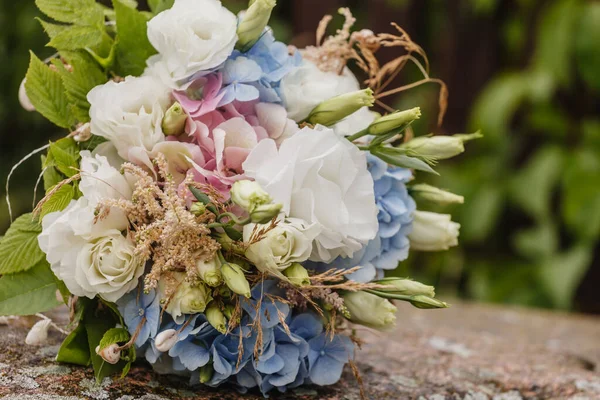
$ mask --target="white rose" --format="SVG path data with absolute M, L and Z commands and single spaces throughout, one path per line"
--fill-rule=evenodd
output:
M 96 206 L 83 197 L 76 201 L 72 201 L 64 211 L 52 213 L 45 216 L 42 222 L 42 232 L 38 237 L 39 244 L 54 273 L 74 295 L 92 298 L 98 295 L 109 301 L 115 301 L 137 286 L 138 279 L 144 273 L 144 265 L 133 256 L 135 246 L 132 240 L 121 235 L 123 221 L 120 215 L 112 212 L 94 224 Z
M 173 295 L 167 297 L 166 290 L 167 287 L 164 281 L 159 282 L 159 289 L 161 293 L 161 298 L 167 299 L 166 310 L 178 324 L 182 323 L 184 319 L 184 314 L 195 314 L 204 312 L 208 303 L 213 300 L 209 290 L 204 284 L 200 283 L 192 285 L 185 280 L 186 273 L 172 273 L 170 277 L 174 278 L 178 283 L 177 289 Z
M 414 219 L 411 232 L 408 236 L 412 250 L 429 251 L 435 251 L 446 250 L 458 244 L 458 240 L 460 224 L 451 221 L 451 215 L 420 211 L 414 211 Z
M 360 90 L 360 85 L 357 79 L 349 69 L 345 68 L 341 76 L 333 72 L 323 72 L 312 62 L 305 60 L 302 65 L 294 69 L 281 80 L 280 89 L 283 102 L 288 112 L 289 118 L 298 121 L 304 120 L 317 105 L 326 100 L 339 95 L 355 91 Z
M 237 19 L 235 15 L 221 5 L 221 1 L 213 0 L 176 0 L 172 8 L 160 13 L 148 22 L 148 39 L 160 54 L 149 59 L 149 65 L 158 62 L 162 64 L 161 68 L 166 71 L 172 81 L 179 84 L 187 82 L 194 74 L 214 68 L 223 63 L 232 52 L 237 41 Z
M 97 203 L 102 199 L 110 198 L 115 199 L 123 198 L 130 199 L 132 195 L 132 188 L 130 182 L 114 167 L 110 165 L 107 157 L 97 154 L 93 156 L 89 151 L 82 151 L 80 154 L 82 158 L 80 163 L 81 173 L 81 178 L 79 188 L 85 197 L 92 203 Z
M 377 235 L 378 227 L 377 215 L 378 211 L 375 201 L 373 180 L 367 168 L 366 155 L 351 143 L 335 134 L 333 130 L 322 127 L 313 129 L 306 127 L 283 142 L 278 150 L 275 141 L 267 139 L 262 140 L 252 151 L 243 165 L 246 176 L 255 179 L 265 191 L 269 193 L 275 202 L 283 204 L 283 211 L 287 216 L 304 220 L 309 224 L 317 223 L 321 231 L 315 240 L 310 260 L 315 261 L 330 262 L 339 256 L 349 257 Z
M 112 81 L 94 88 L 88 93 L 87 98 L 90 104 L 91 133 L 105 138 L 114 144 L 120 157 L 126 160 L 130 159 L 130 150 L 139 148 L 151 151 L 155 144 L 163 141 L 165 137 L 162 130 L 161 125 L 164 114 L 170 103 L 170 89 L 159 80 L 151 76 L 144 76 L 140 77 L 128 77 L 123 81 L 119 83 Z
M 268 231 L 266 235 L 259 241 L 249 246 L 246 251 L 245 255 L 251 262 L 255 264 L 258 270 L 271 273 L 277 276 L 281 276 L 281 272 L 295 263 L 300 263 L 305 261 L 310 257 L 313 247 L 313 240 L 320 234 L 320 229 L 317 223 L 309 224 L 302 220 L 295 218 L 288 218 L 279 222 L 275 228 Z M 244 225 L 244 241 L 249 243 L 255 226 L 255 224 Z

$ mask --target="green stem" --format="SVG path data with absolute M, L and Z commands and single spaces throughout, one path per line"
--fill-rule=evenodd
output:
M 348 140 L 351 141 L 351 142 L 360 138 L 367 135 L 369 132 L 368 128 L 347 137 Z

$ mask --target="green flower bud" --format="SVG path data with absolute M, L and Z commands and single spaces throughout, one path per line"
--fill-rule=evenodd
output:
M 202 283 L 193 285 L 187 281 L 185 273 L 174 272 L 170 274 L 179 284 L 176 291 L 169 299 L 166 310 L 173 318 L 177 318 L 185 314 L 195 314 L 203 312 L 208 304 L 212 299 L 210 290 Z M 162 298 L 168 298 L 165 294 L 166 285 L 159 281 L 159 288 Z
M 247 51 L 258 41 L 269 21 L 272 10 L 276 5 L 276 0 L 252 0 L 237 29 L 238 41 L 235 48 L 243 52 Z
M 175 102 L 166 112 L 162 122 L 162 130 L 165 135 L 172 135 L 177 136 L 184 132 L 185 126 L 187 119 L 187 115 L 183 109 L 179 102 Z
M 232 201 L 246 211 L 251 212 L 256 208 L 256 206 L 270 203 L 272 200 L 269 194 L 263 190 L 257 182 L 248 180 L 240 180 L 233 184 L 230 192 Z
M 252 223 L 261 224 L 265 224 L 269 222 L 280 213 L 283 205 L 281 204 L 265 204 L 256 206 L 250 214 L 250 216 Z
M 419 295 L 415 296 L 411 296 L 410 300 L 409 300 L 411 304 L 415 307 L 422 309 L 448 308 L 450 306 L 446 303 L 438 300 L 424 295 Z
M 362 291 L 356 292 L 348 292 L 343 295 L 344 304 L 350 314 L 350 321 L 379 330 L 389 330 L 395 325 L 397 308 L 389 301 L 373 294 Z
M 224 281 L 231 291 L 237 294 L 250 298 L 251 296 L 249 283 L 246 278 L 244 272 L 240 266 L 236 264 L 230 263 L 226 263 L 221 266 L 221 271 Z
M 214 369 L 212 365 L 212 362 L 201 367 L 199 373 L 199 379 L 200 383 L 204 384 L 208 382 L 212 379 L 214 373 Z
M 227 333 L 227 322 L 225 316 L 216 303 L 212 302 L 205 310 L 205 314 L 208 321 L 216 330 L 223 334 Z
M 426 184 L 418 184 L 410 187 L 411 194 L 415 195 L 420 198 L 426 200 L 439 204 L 443 205 L 452 204 L 464 204 L 464 197 L 459 195 L 454 194 Z
M 225 316 L 228 320 L 231 320 L 235 312 L 235 306 L 231 304 L 226 304 L 224 307 L 223 312 Z
M 196 202 L 192 204 L 190 211 L 193 214 L 197 216 L 203 215 L 205 213 L 206 209 L 206 205 L 200 202 Z
M 372 282 L 378 284 L 387 286 L 390 288 L 378 288 L 377 291 L 409 296 L 422 295 L 431 297 L 435 297 L 435 288 L 432 286 L 425 285 L 419 282 L 414 281 L 410 279 L 406 279 L 391 277 Z
M 306 286 L 311 284 L 308 272 L 300 263 L 295 263 L 283 271 L 283 274 L 288 277 L 291 283 L 296 286 Z
M 408 110 L 399 111 L 386 115 L 375 120 L 368 128 L 368 133 L 376 136 L 392 132 L 401 131 L 411 124 L 411 123 L 420 118 L 421 112 L 419 106 Z
M 453 136 L 432 136 L 428 137 L 417 137 L 399 147 L 408 151 L 407 155 L 414 155 L 417 157 L 425 159 L 437 160 L 448 159 L 460 154 L 465 151 L 463 140 Z
M 313 109 L 307 118 L 307 122 L 314 124 L 320 124 L 326 126 L 331 126 L 357 111 L 363 107 L 372 107 L 375 101 L 372 89 L 368 88 L 366 89 L 344 94 L 331 98 L 321 103 Z
M 226 286 L 220 286 L 218 289 L 219 296 L 220 296 L 225 299 L 230 299 L 232 296 L 232 291 Z
M 222 275 L 220 269 L 220 264 L 217 257 L 214 257 L 213 259 L 206 261 L 197 261 L 196 265 L 200 278 L 208 285 L 212 287 L 216 287 L 220 285 L 223 281 Z

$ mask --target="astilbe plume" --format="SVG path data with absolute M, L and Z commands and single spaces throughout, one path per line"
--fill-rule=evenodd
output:
M 214 221 L 214 215 L 207 213 L 197 216 L 193 214 L 187 209 L 185 199 L 178 194 L 178 188 L 168 169 L 168 165 L 163 155 L 159 153 L 154 161 L 158 180 L 141 168 L 130 163 L 123 164 L 122 170 L 136 179 L 135 186 L 131 200 L 122 199 L 116 200 L 107 199 L 100 203 L 97 218 L 101 218 L 114 207 L 124 212 L 133 228 L 133 233 L 136 244 L 135 255 L 146 262 L 152 261 L 152 267 L 145 279 L 145 291 L 156 288 L 161 277 L 166 282 L 167 294 L 176 290 L 177 283 L 166 274 L 172 271 L 187 272 L 188 280 L 198 280 L 196 262 L 212 259 L 221 246 L 211 237 L 207 224 Z

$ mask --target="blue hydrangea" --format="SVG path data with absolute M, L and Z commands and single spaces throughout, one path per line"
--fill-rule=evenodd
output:
M 322 271 L 333 268 L 340 269 L 348 269 L 358 266 L 363 267 L 358 271 L 347 277 L 359 282 L 368 282 L 374 279 L 383 277 L 383 270 L 394 270 L 399 262 L 407 259 L 410 244 L 407 236 L 412 230 L 413 213 L 416 209 L 416 203 L 408 193 L 406 183 L 412 179 L 412 172 L 408 169 L 391 166 L 375 156 L 367 154 L 368 168 L 374 180 L 374 186 L 375 198 L 378 209 L 379 230 L 376 238 L 370 242 L 350 258 L 338 258 L 329 264 L 309 263 L 308 267 L 318 271 Z
M 155 337 L 158 331 L 159 327 L 160 308 L 159 297 L 153 289 L 147 294 L 134 290 L 123 297 L 118 301 L 117 305 L 127 327 L 132 336 L 144 317 L 146 321 L 141 328 L 136 339 L 135 344 L 137 347 L 141 347 L 150 339 Z
M 330 385 L 336 383 L 340 378 L 344 365 L 353 358 L 354 346 L 352 342 L 347 336 L 337 335 L 332 339 L 324 332 L 308 341 L 310 348 L 308 356 L 309 368 L 309 376 L 310 382 L 319 385 Z
M 225 105 L 235 100 L 244 101 L 249 101 L 260 99 L 260 101 L 276 103 L 281 102 L 279 91 L 280 80 L 293 69 L 301 64 L 302 60 L 300 52 L 296 51 L 293 55 L 290 55 L 286 44 L 277 41 L 268 27 L 256 44 L 245 53 L 235 50 L 223 66 L 223 88 L 224 96 L 219 105 Z

